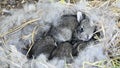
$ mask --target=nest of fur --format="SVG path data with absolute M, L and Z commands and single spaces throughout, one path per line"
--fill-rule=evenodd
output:
M 59 2 L 52 2 L 47 0 L 41 1 L 43 0 L 40 0 L 36 3 L 29 3 L 23 4 L 23 8 L 19 9 L 15 8 L 16 9 L 5 10 L 1 12 L 7 13 L 7 15 L 1 15 L 0 18 L 0 25 L 1 23 L 0 30 L 0 66 L 3 68 L 9 68 L 7 67 L 14 68 L 22 68 L 20 67 L 27 68 L 50 68 L 48 67 L 55 68 L 66 68 L 64 67 L 73 68 L 98 68 L 96 67 L 105 68 L 119 68 L 120 66 L 120 16 L 120 1 L 101 1 L 87 1 L 81 0 L 81 1 L 74 4 L 68 3 L 63 2 L 62 0 Z M 37 27 L 38 27 L 43 31 L 45 31 L 49 29 L 50 24 L 58 25 L 57 21 L 62 15 L 67 14 L 74 14 L 78 12 L 79 11 L 81 11 L 89 15 L 91 19 L 93 22 L 92 24 L 97 26 L 97 32 L 101 32 L 103 37 L 101 38 L 100 38 L 97 36 L 94 37 L 100 42 L 96 44 L 93 43 L 95 42 L 90 42 L 86 48 L 79 53 L 77 57 L 74 58 L 74 62 L 69 64 L 68 63 L 67 64 L 65 59 L 61 59 L 55 58 L 49 61 L 47 59 L 46 55 L 42 54 L 41 53 L 37 59 L 33 59 L 31 60 L 27 59 L 25 54 L 23 54 L 22 49 L 26 47 L 26 45 L 34 43 L 35 35 L 36 35 L 38 30 Z

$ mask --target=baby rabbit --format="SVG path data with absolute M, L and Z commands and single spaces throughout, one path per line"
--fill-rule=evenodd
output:
M 55 57 L 59 58 L 60 59 L 66 59 L 67 62 L 68 60 L 68 62 L 72 60 L 72 45 L 70 43 L 66 42 L 62 43 L 59 44 L 61 45 L 58 45 L 54 51 L 50 54 L 49 59 L 51 59 Z
M 72 35 L 72 33 L 77 25 L 78 24 L 76 15 L 63 15 L 58 23 L 60 25 L 56 26 L 53 26 L 52 30 L 51 28 L 51 34 L 56 41 L 58 42 L 62 42 L 69 41 L 71 39 Z
M 29 53 L 28 58 L 32 58 L 32 57 L 36 58 L 38 56 L 42 53 L 47 55 L 48 57 L 49 55 L 56 46 L 56 45 L 53 38 L 49 36 L 45 36 L 47 37 L 44 37 L 41 39 L 36 40 L 35 43 Z
M 77 39 L 85 41 L 89 41 L 92 37 L 95 30 L 95 26 L 91 26 L 90 20 L 89 17 L 84 14 L 82 14 L 83 17 L 82 18 L 80 17 L 82 19 L 78 20 L 80 19 L 77 19 L 79 23 L 79 24 L 75 31 L 75 34 L 74 34 Z M 78 15 L 77 17 L 79 17 Z
M 73 46 L 72 54 L 73 56 L 77 56 L 80 51 L 87 47 L 87 45 L 88 41 L 78 41 L 80 42 L 76 42 Z

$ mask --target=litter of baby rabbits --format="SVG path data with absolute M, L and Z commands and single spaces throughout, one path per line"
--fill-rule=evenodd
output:
M 119 68 L 120 66 L 120 29 L 119 25 L 120 19 L 120 1 L 114 0 L 115 1 L 109 0 L 111 1 L 83 0 L 30 0 L 23 0 L 19 1 L 15 0 L 9 0 L 11 1 L 4 0 L 2 1 L 0 0 L 0 33 L 0 66 L 3 68 L 50 68 L 48 67 L 55 68 Z

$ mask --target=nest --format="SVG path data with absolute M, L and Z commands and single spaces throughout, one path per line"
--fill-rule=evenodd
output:
M 2 13 L 0 17 L 0 25 L 1 23 L 0 30 L 0 65 L 2 68 L 11 67 L 18 67 L 30 68 L 28 67 L 35 68 L 41 67 L 46 68 L 46 67 L 59 68 L 57 67 L 62 68 L 66 67 L 75 68 L 83 67 L 84 68 L 88 67 L 90 68 L 95 67 L 99 67 L 103 68 L 108 67 L 114 67 L 112 68 L 120 67 L 120 24 L 120 19 L 119 15 L 120 15 L 119 5 L 119 1 L 92 1 L 79 1 L 81 2 L 74 1 L 76 2 L 71 1 L 71 3 L 67 3 L 63 0 L 59 1 L 60 2 L 46 1 L 48 0 L 43 1 L 39 0 L 39 1 L 29 3 L 29 2 L 23 4 L 21 3 L 23 7 L 21 8 L 12 8 L 8 10 L 6 9 L 1 11 Z M 50 29 L 51 29 L 51 24 L 55 26 L 58 26 L 58 22 L 62 15 L 75 15 L 78 11 L 82 12 L 90 18 L 93 22 L 91 22 L 91 26 L 96 26 L 96 29 L 93 35 L 94 40 L 87 42 L 87 46 L 85 48 L 81 47 L 76 47 L 78 48 L 74 50 L 79 50 L 79 54 L 78 52 L 76 56 L 71 55 L 72 61 L 67 61 L 66 57 L 65 59 L 61 58 L 55 57 L 50 60 L 48 60 L 47 53 L 46 55 L 43 51 L 41 54 L 37 54 L 37 58 L 33 57 L 32 60 L 28 59 L 27 57 L 32 48 L 36 43 L 36 41 L 40 39 L 40 40 L 43 39 L 43 33 L 44 33 Z M 25 50 L 27 45 L 29 45 L 30 46 L 27 51 L 24 52 L 23 47 Z M 86 45 L 86 41 L 83 41 L 84 45 Z M 99 33 L 100 31 L 100 36 L 95 33 Z M 60 46 L 63 46 L 62 50 L 65 47 L 62 45 Z M 55 51 L 59 50 L 59 46 L 57 50 L 55 50 Z M 2 8 L 7 8 L 3 6 Z M 65 44 L 63 45 L 67 45 L 69 44 Z M 72 63 L 69 63 L 67 62 L 71 62 Z M 57 43 L 55 44 L 60 44 L 58 43 Z

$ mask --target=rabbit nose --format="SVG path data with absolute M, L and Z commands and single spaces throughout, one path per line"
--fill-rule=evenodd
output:
M 79 39 L 85 41 L 89 41 L 90 40 L 90 36 L 88 35 L 84 36 L 86 35 L 81 35 L 83 36 L 79 36 Z
M 89 41 L 91 38 L 88 34 L 85 39 L 85 41 Z
M 89 39 L 89 35 L 87 35 L 87 42 Z

